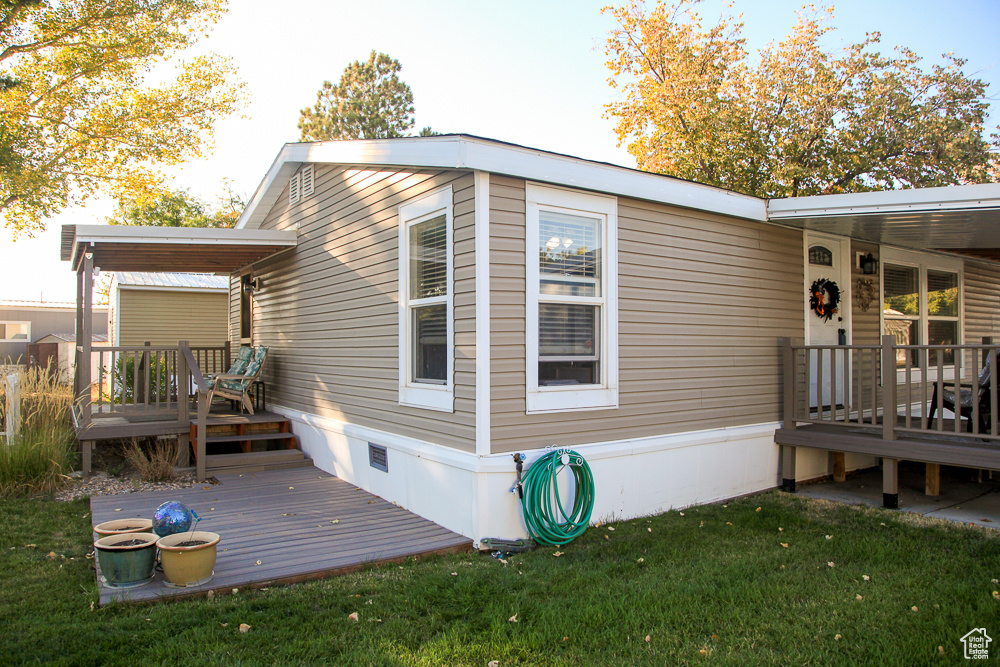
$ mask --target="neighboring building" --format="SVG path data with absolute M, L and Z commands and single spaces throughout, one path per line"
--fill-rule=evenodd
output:
M 228 335 L 229 277 L 206 274 L 126 272 L 112 273 L 107 329 L 113 346 L 138 346 L 148 342 L 154 345 L 175 345 L 181 340 L 186 340 L 193 346 L 217 346 L 225 342 Z
M 72 333 L 64 333 L 45 336 L 28 345 L 28 358 L 31 364 L 44 368 L 58 369 L 60 381 L 68 383 L 72 380 L 76 365 L 76 335 Z M 94 334 L 92 338 L 92 347 L 105 347 L 109 345 L 108 337 L 104 334 Z M 99 367 L 99 357 L 92 355 L 91 366 L 91 377 L 98 377 Z
M 0 363 L 28 363 L 28 344 L 50 335 L 76 331 L 76 304 L 63 302 L 0 300 Z M 106 306 L 93 306 L 93 331 L 95 335 L 107 335 L 107 314 L 108 310 Z

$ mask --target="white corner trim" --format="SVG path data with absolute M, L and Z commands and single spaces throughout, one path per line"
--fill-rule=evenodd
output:
M 490 287 L 490 173 L 477 170 L 474 174 L 475 206 L 475 276 L 476 366 L 476 456 L 488 456 L 491 451 L 491 343 L 490 330 L 491 324 Z

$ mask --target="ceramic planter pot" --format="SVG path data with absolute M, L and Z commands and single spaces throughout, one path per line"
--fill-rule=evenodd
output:
M 118 519 L 104 522 L 97 525 L 93 529 L 96 534 L 98 539 L 109 536 L 127 533 L 152 533 L 152 520 L 141 518 L 130 518 L 126 519 Z
M 204 531 L 191 531 L 182 533 L 176 533 L 160 538 L 156 543 L 160 550 L 162 566 L 165 578 L 170 585 L 178 587 L 192 587 L 207 583 L 212 578 L 217 555 L 217 546 L 221 538 L 218 534 Z M 201 542 L 201 544 L 183 546 L 186 542 Z
M 105 585 L 112 587 L 127 588 L 143 585 L 152 579 L 156 558 L 156 536 L 150 533 L 117 533 L 100 538 L 94 543 L 97 558 Z

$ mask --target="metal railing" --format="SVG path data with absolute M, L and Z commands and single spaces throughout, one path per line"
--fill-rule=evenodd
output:
M 795 428 L 798 423 L 823 424 L 846 428 L 881 428 L 883 439 L 894 440 L 901 434 L 938 434 L 961 438 L 1000 440 L 998 413 L 998 375 L 988 369 L 996 369 L 998 347 L 988 338 L 981 344 L 953 345 L 899 345 L 894 336 L 884 335 L 880 345 L 802 345 L 783 340 L 784 388 L 784 428 Z

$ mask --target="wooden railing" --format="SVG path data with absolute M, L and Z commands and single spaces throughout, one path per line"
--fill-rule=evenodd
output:
M 895 440 L 902 434 L 942 434 L 951 437 L 1000 440 L 998 413 L 998 381 L 996 372 L 983 373 L 983 368 L 997 369 L 997 347 L 987 338 L 982 345 L 898 345 L 894 336 L 882 336 L 881 345 L 798 345 L 785 338 L 783 342 L 784 388 L 784 429 L 794 429 L 800 423 L 823 424 L 846 428 L 881 428 L 883 440 Z M 946 390 L 958 394 L 956 384 L 970 396 L 964 409 L 946 405 Z

